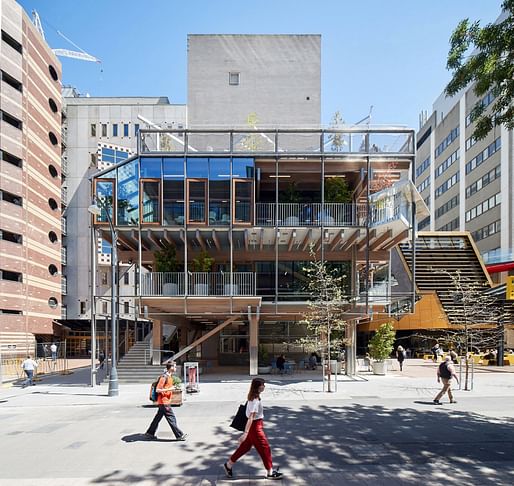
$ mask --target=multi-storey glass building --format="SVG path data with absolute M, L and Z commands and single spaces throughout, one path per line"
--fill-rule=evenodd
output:
M 138 269 L 134 290 L 140 312 L 152 319 L 154 359 L 159 361 L 162 344 L 162 324 L 167 321 L 180 329 L 180 348 L 193 347 L 197 357 L 215 359 L 221 364 L 249 363 L 251 374 L 257 373 L 257 353 L 259 342 L 273 351 L 287 345 L 290 353 L 303 352 L 295 343 L 305 330 L 298 323 L 307 307 L 306 276 L 305 268 L 314 258 L 326 261 L 330 268 L 346 276 L 349 353 L 355 352 L 355 325 L 375 312 L 388 312 L 393 302 L 414 300 L 413 291 L 394 296 L 386 272 L 376 282 L 372 278 L 373 270 L 388 262 L 391 248 L 410 237 L 413 221 L 427 217 L 427 209 L 411 181 L 415 152 L 414 132 L 402 128 L 344 130 L 140 130 L 137 156 L 93 176 L 93 194 L 105 210 L 93 221 L 107 240 L 110 236 L 107 210 L 116 230 L 118 242 L 118 260 L 134 262 Z M 168 258 L 164 265 L 162 256 L 167 252 Z

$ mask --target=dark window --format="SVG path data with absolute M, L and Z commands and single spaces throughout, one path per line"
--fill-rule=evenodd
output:
M 49 172 L 52 177 L 52 178 L 56 178 L 58 176 L 58 172 L 54 165 L 49 165 L 48 170 L 49 168 Z
M 49 65 L 48 70 L 49 68 L 49 72 L 53 80 L 56 81 L 58 80 L 58 76 L 57 72 L 53 66 L 51 65 Z
M 84 301 L 80 301 L 80 314 L 85 314 L 86 312 L 86 302 Z
M 432 129 L 431 125 L 426 132 L 418 139 L 416 148 L 419 149 L 421 146 L 427 139 L 430 136 Z
M 58 205 L 55 199 L 51 198 L 49 198 L 48 203 L 50 208 L 55 211 L 58 207 Z
M 58 306 L 58 302 L 56 298 L 54 297 L 50 297 L 48 300 L 48 305 L 52 308 L 54 309 L 55 308 Z
M 5 151 L 2 151 L 2 160 L 3 160 L 11 164 L 20 168 L 21 168 L 23 164 L 22 159 L 11 154 Z
M 49 273 L 53 276 L 57 274 L 58 273 L 58 269 L 57 268 L 54 264 L 50 264 L 48 268 Z
M 20 206 L 22 206 L 23 202 L 22 197 L 16 195 L 6 191 L 0 191 L 1 196 L 1 200 Z
M 58 110 L 58 108 L 56 102 L 51 98 L 49 98 L 48 103 L 49 101 L 49 105 L 52 111 L 52 112 L 56 113 Z
M 21 315 L 22 313 L 22 311 L 21 310 L 5 309 L 0 309 L 0 314 L 12 314 Z
M 124 274 L 124 283 L 125 285 L 129 285 L 130 283 L 130 275 L 128 271 Z
M 48 234 L 49 240 L 53 243 L 57 242 L 58 238 L 56 233 L 54 231 L 50 231 Z
M 129 126 L 128 124 L 124 124 L 123 127 L 123 135 L 124 137 L 128 137 L 129 135 Z
M 15 89 L 21 92 L 23 91 L 23 88 L 22 83 L 9 74 L 2 70 L 1 73 L 2 80 L 9 85 Z
M 0 270 L 0 276 L 2 280 L 5 280 L 19 282 L 23 282 L 23 278 L 22 273 L 5 270 Z
M 4 31 L 2 30 L 1 34 L 2 38 L 3 41 L 9 45 L 14 49 L 21 54 L 23 49 L 21 44 L 11 36 Z
M 54 146 L 58 144 L 58 140 L 56 135 L 52 132 L 51 133 L 50 131 L 48 135 L 51 142 Z
M 96 124 L 91 124 L 90 127 L 90 136 L 92 137 L 96 137 Z
M 23 125 L 22 121 L 11 115 L 3 111 L 2 112 L 2 120 L 18 129 L 22 130 L 23 126 Z
M 14 243 L 18 244 L 22 244 L 23 240 L 23 239 L 22 235 L 18 234 L 5 230 L 0 230 L 0 239 Z
M 229 85 L 239 85 L 240 81 L 240 73 L 238 72 L 230 72 L 229 75 Z
M 101 136 L 103 137 L 107 137 L 107 124 L 103 124 L 101 125 L 102 129 L 102 133 Z
M 130 302 L 124 302 L 124 313 L 127 314 L 130 312 L 129 303 Z
M 135 124 L 134 127 L 134 135 L 137 136 L 139 132 L 140 128 L 140 124 Z
M 117 137 L 118 135 L 118 124 L 113 124 L 112 127 L 112 135 L 113 137 Z

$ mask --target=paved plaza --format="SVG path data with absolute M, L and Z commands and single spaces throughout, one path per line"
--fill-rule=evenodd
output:
M 364 372 L 354 380 L 341 375 L 336 393 L 323 393 L 321 378 L 317 372 L 305 372 L 286 377 L 271 375 L 264 395 L 265 427 L 272 447 L 274 463 L 285 475 L 282 485 L 400 485 L 405 484 L 514 485 L 514 369 L 489 367 L 476 370 L 473 391 L 455 391 L 457 404 L 432 405 L 432 400 L 439 388 L 435 376 L 436 365 L 422 360 L 407 360 L 404 372 L 394 371 L 384 378 Z M 235 480 L 225 479 L 222 464 L 236 447 L 238 434 L 227 426 L 239 403 L 244 401 L 250 379 L 241 369 L 203 375 L 199 393 L 187 396 L 182 408 L 174 408 L 180 427 L 190 435 L 186 442 L 175 442 L 166 421 L 161 422 L 157 441 L 146 441 L 143 435 L 155 412 L 148 399 L 148 385 L 120 384 L 120 397 L 108 397 L 106 383 L 93 389 L 87 386 L 90 370 L 84 369 L 67 376 L 47 376 L 36 386 L 23 389 L 15 386 L 0 389 L 0 485 L 146 485 L 182 485 L 269 484 L 255 449 L 234 465 Z

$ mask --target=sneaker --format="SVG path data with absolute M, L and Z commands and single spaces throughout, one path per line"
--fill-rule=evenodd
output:
M 436 405 L 442 405 L 442 404 L 439 400 L 435 400 L 434 398 L 433 403 Z
M 455 404 L 458 402 L 455 400 L 451 400 L 450 402 L 451 404 Z
M 189 434 L 183 434 L 175 440 L 179 441 L 185 441 L 188 435 Z
M 143 434 L 145 438 L 152 440 L 157 440 L 157 437 L 154 435 L 147 432 Z
M 267 474 L 266 478 L 269 479 L 275 480 L 279 480 L 283 479 L 283 474 L 277 471 L 278 470 L 273 470 L 271 474 Z
M 233 473 L 232 468 L 229 468 L 227 464 L 228 463 L 224 463 L 223 465 L 225 472 L 226 477 L 232 479 L 233 477 Z

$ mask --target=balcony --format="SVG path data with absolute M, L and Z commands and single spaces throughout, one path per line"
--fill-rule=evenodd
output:
M 366 222 L 366 204 L 338 203 L 327 203 L 323 205 L 319 203 L 256 203 L 256 226 L 263 226 L 318 226 L 349 227 L 364 226 Z
M 188 272 L 187 276 L 182 272 L 153 272 L 142 275 L 141 296 L 199 296 L 207 297 L 216 296 L 224 297 L 237 296 L 255 296 L 255 274 L 252 272 L 235 272 L 231 273 L 211 272 Z

